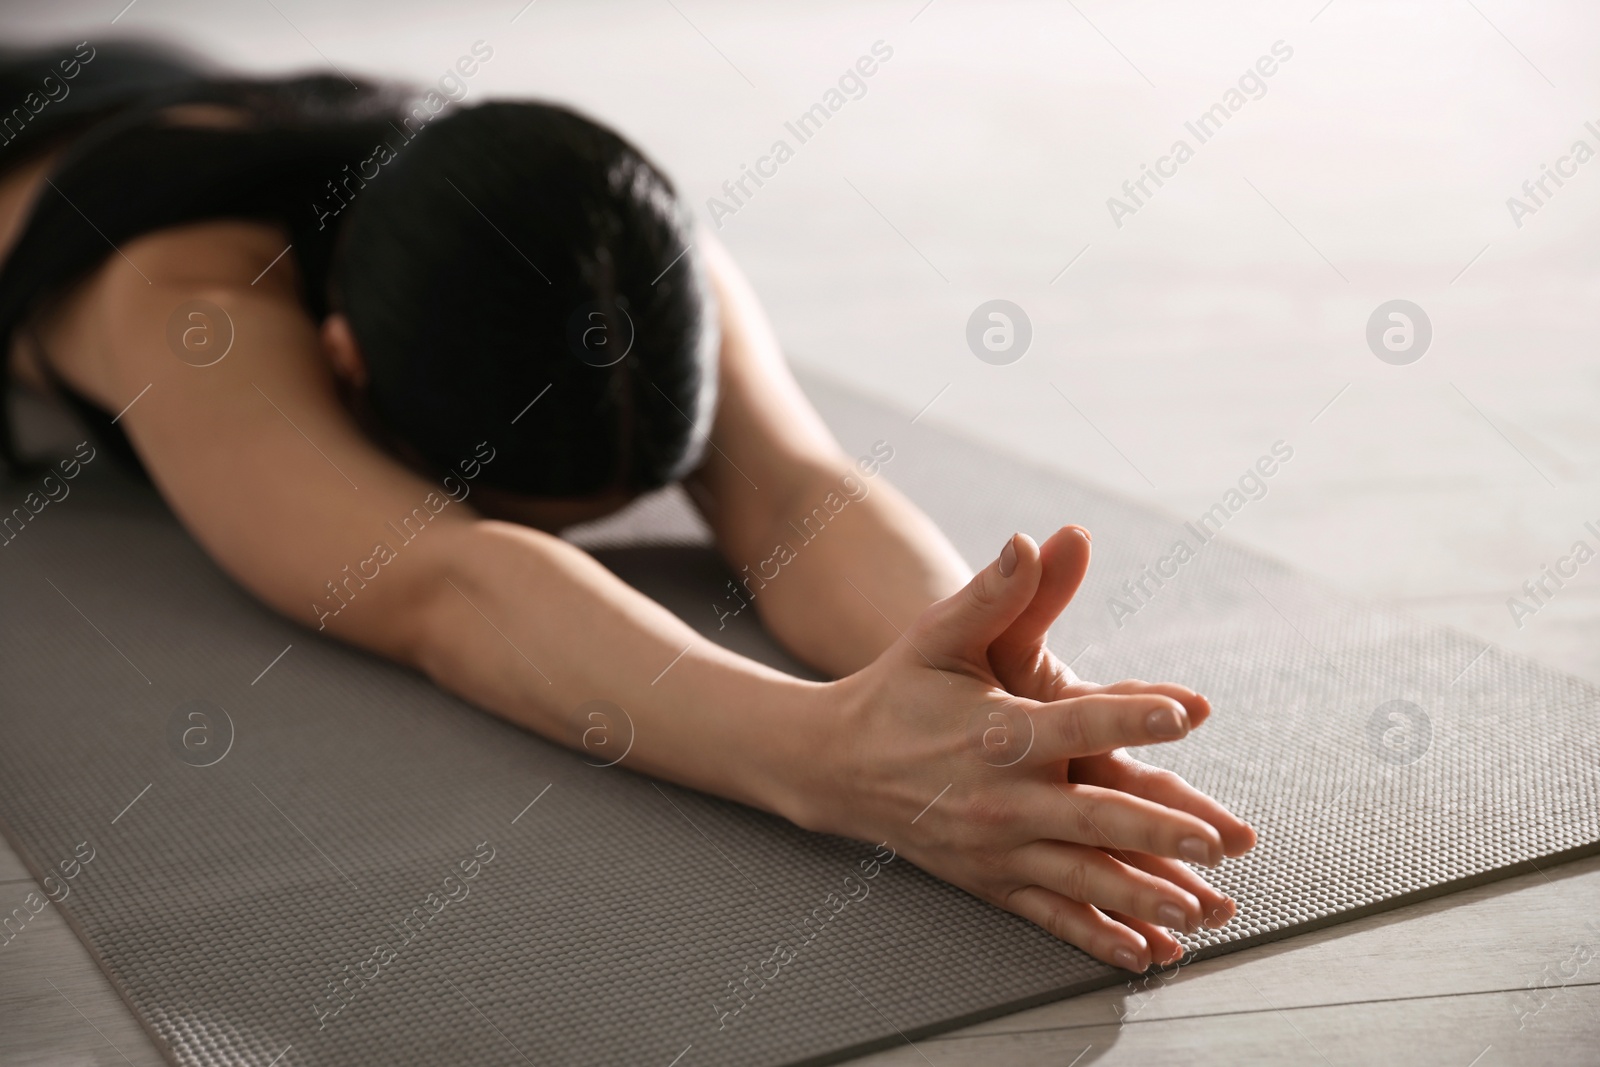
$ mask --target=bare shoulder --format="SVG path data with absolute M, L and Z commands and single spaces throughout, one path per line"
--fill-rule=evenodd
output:
M 267 283 L 261 271 L 291 247 L 284 228 L 273 223 L 235 219 L 212 219 L 154 231 L 128 243 L 122 251 L 136 269 L 134 279 L 122 279 L 127 283 L 136 280 L 250 285 Z M 273 272 L 281 283 L 293 276 L 294 258 L 286 256 L 274 265 Z M 139 270 L 145 277 L 136 277 Z
M 168 364 L 200 365 L 228 346 L 234 329 L 226 308 L 245 305 L 257 319 L 281 320 L 288 333 L 301 333 L 294 325 L 311 326 L 299 302 L 299 277 L 282 227 L 243 220 L 211 220 L 150 232 L 115 249 L 96 270 L 54 304 L 38 325 L 38 336 L 55 370 L 71 385 L 102 407 L 115 411 L 128 401 L 126 389 L 133 381 L 170 368 Z M 280 353 L 289 367 L 295 364 L 296 347 Z
M 62 355 L 82 361 L 71 380 L 108 411 L 123 411 L 120 424 L 165 501 L 196 540 L 225 571 L 268 604 L 304 622 L 318 622 L 311 608 L 326 591 L 323 584 L 353 560 L 367 559 L 388 522 L 439 495 L 434 485 L 397 461 L 365 435 L 344 400 L 320 343 L 318 326 L 302 306 L 289 255 L 274 263 L 288 241 L 267 227 L 222 221 L 150 235 L 119 250 L 74 298 L 82 302 L 75 317 L 56 316 Z M 346 637 L 404 660 L 418 639 L 413 597 L 430 596 L 423 562 L 451 542 L 433 535 L 433 550 L 410 553 L 417 582 L 390 580 L 362 599 L 363 609 L 340 620 Z M 456 526 L 474 513 L 454 506 L 442 526 Z

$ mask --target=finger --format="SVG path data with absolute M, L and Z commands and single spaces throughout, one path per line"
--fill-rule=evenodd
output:
M 1150 965 L 1151 953 L 1143 935 L 1087 904 L 1069 899 L 1039 885 L 1029 885 L 1012 893 L 1003 905 L 1006 909 L 1038 925 L 1057 938 L 1077 946 L 1101 961 L 1138 973 L 1145 971 Z
M 1214 888 L 1189 866 L 1171 859 L 1135 852 L 1116 856 L 1125 862 L 1158 877 L 1164 878 L 1195 896 L 1200 903 L 1202 914 L 1202 925 L 1214 929 L 1226 925 L 1237 913 L 1237 905 L 1232 899 Z
M 1107 912 L 1109 916 L 1143 936 L 1150 950 L 1152 962 L 1159 966 L 1164 966 L 1175 962 L 1183 956 L 1186 950 L 1165 928 L 1114 912 Z
M 1207 698 L 1190 688 L 1174 683 L 1155 683 L 1138 680 L 1125 680 L 1107 686 L 1106 691 L 1114 693 L 1156 693 L 1170 697 L 1182 704 L 1190 716 L 1191 728 L 1198 726 L 1209 717 L 1212 709 Z
M 1203 915 L 1198 899 L 1174 884 L 1123 863 L 1097 848 L 1041 839 L 1013 851 L 1014 873 L 1024 882 L 1045 887 L 1066 897 L 1105 910 L 1115 911 L 1166 927 L 1189 932 L 1199 929 Z
M 1049 628 L 1075 595 L 1088 569 L 1090 558 L 1090 536 L 1082 526 L 1064 526 L 1040 546 L 1042 575 L 1031 602 L 997 640 L 1002 649 L 1034 648 L 1042 643 Z
M 1032 750 L 1035 762 L 1057 762 L 1109 752 L 1122 747 L 1158 744 L 1179 739 L 1188 734 L 1190 725 L 1185 708 L 1172 698 L 1157 694 L 1120 695 L 1095 694 L 1047 703 L 1032 712 L 1036 742 Z
M 936 662 L 943 658 L 988 669 L 988 647 L 1031 602 L 1040 578 L 1038 546 L 1028 536 L 1018 533 L 1009 538 L 997 558 L 977 574 L 962 590 L 930 606 L 917 621 L 908 638 L 914 646 Z
M 1223 860 L 1223 843 L 1215 828 L 1196 816 L 1122 791 L 1090 785 L 1055 782 L 1054 797 L 1039 790 L 1025 812 L 1020 829 L 1043 839 L 1063 841 L 1109 849 L 1120 857 L 1125 853 L 1142 853 L 1211 866 Z
M 1153 683 L 1140 680 L 1125 680 L 1110 684 L 1080 683 L 1071 686 L 1062 696 L 1088 695 L 1095 693 L 1127 694 L 1150 693 L 1167 696 L 1179 702 L 1189 715 L 1191 728 L 1197 727 L 1209 717 L 1212 710 L 1208 700 L 1202 695 L 1187 687 L 1172 683 Z
M 1084 761 L 1074 767 L 1074 779 L 1082 783 L 1120 790 L 1193 815 L 1214 827 L 1221 837 L 1224 856 L 1241 856 L 1255 846 L 1256 834 L 1252 827 L 1214 799 L 1194 787 L 1173 772 L 1150 766 L 1123 754 L 1115 754 L 1107 758 Z

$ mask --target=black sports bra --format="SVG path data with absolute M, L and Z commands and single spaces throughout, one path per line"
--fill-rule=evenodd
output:
M 0 94 L 24 101 L 29 116 L 21 126 L 0 116 L 0 174 L 62 143 L 66 145 L 0 270 L 0 357 L 37 313 L 137 236 L 202 219 L 237 218 L 278 222 L 287 228 L 304 283 L 303 302 L 315 320 L 326 316 L 329 271 L 339 225 L 325 217 L 330 185 L 346 166 L 357 166 L 385 138 L 392 140 L 403 113 L 401 88 L 319 76 L 264 81 L 218 76 L 182 53 L 146 45 L 82 46 L 0 54 Z M 137 456 L 111 415 L 64 385 L 41 352 L 45 373 L 108 451 L 142 473 Z M 182 104 L 218 104 L 244 114 L 240 125 L 179 124 L 167 109 Z M 0 377 L 0 455 L 12 475 L 31 469 L 31 462 L 18 454 L 4 401 L 11 382 Z

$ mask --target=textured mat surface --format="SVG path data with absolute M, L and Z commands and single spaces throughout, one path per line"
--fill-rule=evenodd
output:
M 274 616 L 224 579 L 149 493 L 116 478 L 104 458 L 91 464 L 0 550 L 0 818 L 13 841 L 128 1001 L 178 1064 L 390 1064 L 742 1064 L 823 1062 L 1122 979 L 1121 973 L 862 844 L 812 836 L 758 813 L 596 763 L 478 713 L 403 670 L 325 641 Z M 1015 528 L 1040 536 L 1071 520 L 1095 531 L 1095 569 L 1054 640 L 1085 678 L 1167 677 L 1206 691 L 1219 711 L 1181 746 L 1145 753 L 1217 794 L 1259 827 L 1259 849 L 1215 873 L 1242 913 L 1228 928 L 1189 941 L 1209 955 L 1591 850 L 1600 845 L 1600 690 L 1480 643 L 1343 597 L 1221 539 L 1009 461 L 823 386 L 811 390 L 852 455 L 883 439 L 895 449 L 884 473 L 932 514 L 974 564 L 986 561 Z M 724 574 L 680 498 L 666 494 L 577 538 L 706 633 L 776 664 L 787 662 L 743 615 L 716 632 Z

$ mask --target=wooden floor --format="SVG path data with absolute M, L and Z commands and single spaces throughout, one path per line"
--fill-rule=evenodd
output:
M 1550 0 L 1533 15 L 1507 0 L 1441 5 L 1311 0 L 1296 5 L 934 0 L 757 5 L 739 0 L 629 0 L 601 5 L 489 0 L 374 6 L 294 0 L 220 7 L 206 0 L 138 0 L 113 29 L 178 36 L 232 63 L 266 70 L 325 66 L 433 80 L 480 38 L 494 47 L 470 92 L 565 99 L 614 123 L 663 163 L 697 214 L 744 264 L 794 359 L 930 421 L 1180 516 L 1201 512 L 1277 439 L 1296 449 L 1266 497 L 1231 522 L 1228 534 L 1341 588 L 1393 604 L 1600 683 L 1600 564 L 1588 566 L 1520 621 L 1507 603 L 1600 519 L 1600 376 L 1595 364 L 1600 162 L 1547 189 L 1535 213 L 1514 219 L 1506 202 L 1600 122 L 1600 10 L 1582 0 Z M 1600 1045 L 1600 860 L 1585 860 L 1184 968 L 1172 979 L 1092 994 L 867 1058 L 864 1063 L 1442 1065 L 1597 1064 Z M 157 1054 L 50 907 L 0 952 L 0 1064 L 157 1064 Z M 1118 226 L 1106 205 L 1279 40 L 1293 50 L 1261 92 Z M 862 90 L 728 215 L 711 206 L 877 40 L 893 50 Z M 10 0 L 0 12 L 0 41 L 101 39 L 118 7 Z M 1399 296 L 1422 305 L 1434 325 L 1432 347 L 1418 363 L 1393 367 L 1368 351 L 1365 324 L 1377 305 Z M 974 308 L 997 296 L 1020 303 L 1032 321 L 1033 345 L 1020 362 L 996 367 L 973 358 L 964 331 Z M 0 849 L 0 912 L 20 903 L 31 887 L 14 857 Z

